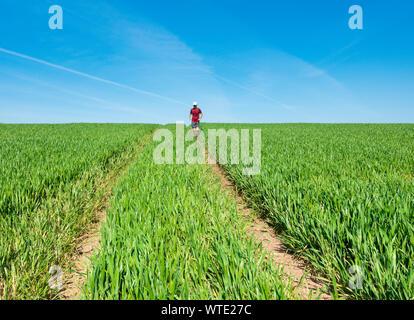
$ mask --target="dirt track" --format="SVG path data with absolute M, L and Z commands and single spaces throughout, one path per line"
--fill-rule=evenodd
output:
M 89 228 L 74 242 L 77 248 L 76 253 L 71 259 L 72 266 L 71 266 L 70 270 L 65 270 L 65 276 L 62 290 L 58 293 L 60 298 L 66 300 L 75 300 L 79 299 L 87 276 L 86 272 L 91 265 L 91 257 L 96 254 L 100 247 L 100 240 L 101 234 L 100 232 L 101 226 L 105 221 L 106 213 L 110 206 L 110 199 L 112 195 L 112 190 L 116 185 L 119 180 L 127 170 L 130 164 L 134 161 L 142 149 L 140 148 L 138 152 L 134 154 L 117 170 L 109 173 L 104 184 L 101 187 L 104 193 L 103 200 L 95 211 L 95 222 L 90 225 Z M 144 148 L 146 143 L 152 139 L 152 133 L 143 139 L 144 143 L 142 148 Z
M 287 253 L 287 249 L 280 239 L 275 233 L 272 227 L 257 215 L 246 203 L 243 198 L 239 195 L 235 186 L 227 177 L 223 169 L 218 164 L 210 164 L 213 171 L 219 178 L 222 186 L 226 193 L 234 199 L 237 205 L 238 211 L 247 222 L 249 235 L 253 236 L 255 240 L 262 244 L 263 248 L 269 252 L 274 263 L 279 266 L 283 267 L 283 270 L 292 281 L 295 291 L 301 299 L 313 299 L 332 300 L 331 296 L 325 293 L 327 286 L 310 273 L 310 268 L 302 261 Z M 213 157 L 207 151 L 203 146 L 208 163 L 215 162 Z

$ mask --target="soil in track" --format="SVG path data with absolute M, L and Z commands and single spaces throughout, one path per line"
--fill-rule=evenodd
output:
M 276 234 L 274 230 L 267 222 L 260 218 L 238 193 L 236 187 L 227 177 L 224 170 L 217 164 L 209 164 L 212 170 L 219 179 L 224 191 L 236 202 L 237 209 L 243 218 L 247 221 L 249 235 L 253 236 L 256 241 L 261 244 L 264 249 L 269 252 L 272 260 L 277 266 L 281 266 L 284 272 L 291 280 L 296 294 L 302 299 L 307 299 L 316 300 L 316 299 L 329 300 L 333 298 L 327 292 L 328 284 L 317 278 L 310 268 L 306 263 L 295 257 L 287 252 L 287 248 Z M 208 163 L 214 162 L 212 157 L 203 146 Z
M 83 285 L 86 279 L 86 273 L 90 263 L 90 259 L 95 252 L 99 249 L 100 235 L 100 226 L 105 220 L 106 211 L 109 206 L 108 198 L 112 195 L 111 191 L 112 183 L 105 186 L 105 201 L 99 209 L 95 212 L 96 217 L 95 221 L 82 236 L 77 239 L 76 244 L 76 253 L 72 258 L 70 270 L 65 271 L 63 288 L 59 293 L 59 297 L 64 300 L 74 300 L 78 299 L 82 291 Z
M 105 220 L 106 213 L 109 208 L 112 190 L 131 164 L 137 159 L 139 152 L 143 150 L 145 146 L 152 138 L 152 133 L 145 136 L 133 154 L 126 156 L 124 164 L 117 170 L 110 172 L 101 187 L 101 191 L 104 195 L 100 197 L 100 201 L 97 205 L 95 211 L 95 220 L 84 233 L 84 234 L 77 239 L 74 244 L 76 247 L 76 254 L 72 256 L 70 266 L 64 273 L 64 281 L 62 290 L 58 294 L 58 298 L 65 300 L 75 300 L 79 299 L 83 289 L 84 284 L 86 280 L 87 272 L 91 264 L 91 258 L 100 249 L 100 229 Z

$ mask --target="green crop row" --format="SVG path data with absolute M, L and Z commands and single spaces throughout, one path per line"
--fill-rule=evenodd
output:
M 208 124 L 203 126 L 205 132 L 210 128 L 262 129 L 262 163 L 260 175 L 248 176 L 242 174 L 243 164 L 224 166 L 230 178 L 258 210 L 270 218 L 288 246 L 307 260 L 320 272 L 340 285 L 342 293 L 352 298 L 379 299 L 414 299 L 414 125 L 338 124 L 268 124 L 236 125 Z
M 209 167 L 202 165 L 156 165 L 153 160 L 154 142 L 147 146 L 121 180 L 115 190 L 107 216 L 106 221 L 101 230 L 101 250 L 94 258 L 92 269 L 88 274 L 84 295 L 88 299 L 285 299 L 293 296 L 292 287 L 281 280 L 283 276 L 280 270 L 275 268 L 258 245 L 247 235 L 244 223 L 238 214 L 234 200 L 224 194 L 219 182 Z
M 143 138 L 154 129 L 156 125 L 84 124 L 70 124 L 68 125 L 1 125 L 0 131 L 0 298 L 11 299 L 31 298 L 36 299 L 51 298 L 53 294 L 48 285 L 48 269 L 54 265 L 65 266 L 71 253 L 76 250 L 74 243 L 76 239 L 94 219 L 94 210 L 101 205 L 110 185 L 108 178 L 125 165 L 145 143 L 148 138 Z

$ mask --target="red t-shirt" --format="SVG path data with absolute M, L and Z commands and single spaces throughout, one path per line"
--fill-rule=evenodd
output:
M 192 116 L 192 122 L 198 122 L 199 120 L 199 116 L 202 112 L 197 106 L 196 108 L 192 108 L 190 111 L 190 113 Z

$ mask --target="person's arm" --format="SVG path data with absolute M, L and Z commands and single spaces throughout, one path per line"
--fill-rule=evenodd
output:
M 200 116 L 199 120 L 201 120 L 203 116 L 203 114 L 204 113 L 200 112 Z

